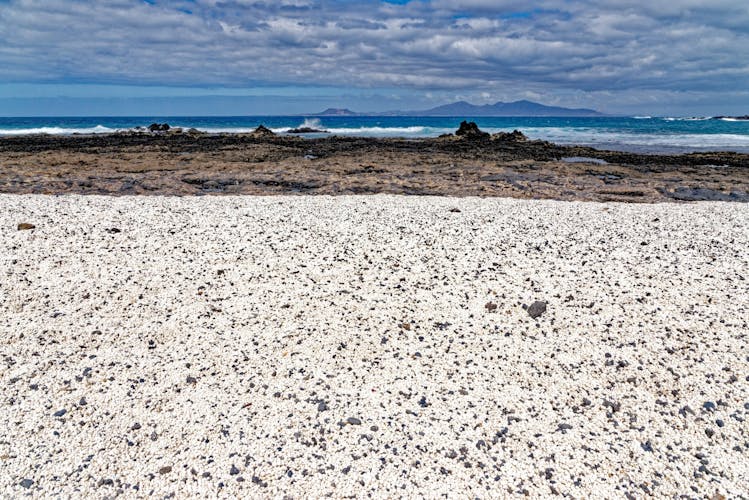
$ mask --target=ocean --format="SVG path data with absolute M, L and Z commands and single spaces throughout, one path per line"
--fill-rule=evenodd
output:
M 481 129 L 492 133 L 518 129 L 530 138 L 546 140 L 561 144 L 576 144 L 605 149 L 647 153 L 677 153 L 707 151 L 729 151 L 749 153 L 749 121 L 728 119 L 661 117 L 605 117 L 583 118 L 545 117 L 428 117 L 336 116 L 326 117 L 278 116 L 214 117 L 163 117 L 72 117 L 0 118 L 0 136 L 46 133 L 63 135 L 108 133 L 130 130 L 138 126 L 147 126 L 153 122 L 168 123 L 173 127 L 193 128 L 212 133 L 238 133 L 251 131 L 262 124 L 278 133 L 283 133 L 294 127 L 305 126 L 324 129 L 335 135 L 351 136 L 420 138 L 437 136 L 455 131 L 462 119 L 475 121 Z

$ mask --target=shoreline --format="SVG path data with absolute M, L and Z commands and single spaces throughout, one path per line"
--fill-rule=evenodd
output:
M 498 197 L 571 200 L 645 202 L 674 201 L 749 201 L 749 154 L 712 152 L 674 155 L 635 154 L 527 140 L 508 134 L 496 134 L 489 139 L 446 137 L 431 139 L 394 139 L 330 137 L 317 139 L 259 134 L 123 134 L 76 136 L 24 136 L 0 138 L 0 192 L 7 193 L 140 195 L 293 194 L 394 194 Z

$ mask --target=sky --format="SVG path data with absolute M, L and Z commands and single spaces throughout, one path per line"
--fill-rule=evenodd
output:
M 612 114 L 685 115 L 748 114 L 749 106 L 749 0 L 369 0 L 0 0 L 0 116 L 82 115 L 217 115 L 310 113 L 329 107 L 345 107 L 361 112 L 427 108 L 461 99 L 479 104 L 526 99 L 549 105 L 593 108 Z

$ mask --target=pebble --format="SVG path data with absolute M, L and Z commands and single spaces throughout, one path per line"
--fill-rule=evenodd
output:
M 535 301 L 527 308 L 527 312 L 531 318 L 535 319 L 539 317 L 546 312 L 547 308 L 547 303 L 543 301 Z
M 19 223 L 17 226 L 17 230 L 22 231 L 35 229 L 37 227 L 33 224 L 29 223 Z
M 60 417 L 64 416 L 67 412 L 67 410 L 66 409 L 62 409 L 57 411 L 52 415 L 55 417 Z
M 33 485 L 34 481 L 30 479 L 24 479 L 18 484 L 24 488 L 29 489 Z
M 361 423 L 362 423 L 360 419 L 355 417 L 348 417 L 346 421 L 348 424 L 353 425 L 361 425 Z

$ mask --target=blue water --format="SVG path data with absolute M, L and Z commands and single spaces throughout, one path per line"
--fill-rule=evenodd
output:
M 556 143 L 587 145 L 603 149 L 643 152 L 655 152 L 726 151 L 749 152 L 749 121 L 735 121 L 720 119 L 604 117 L 587 118 L 503 117 L 465 118 L 476 121 L 480 128 L 489 132 L 520 130 L 530 138 L 548 140 Z M 455 131 L 463 117 L 330 117 L 308 118 L 297 116 L 255 116 L 251 117 L 118 117 L 0 118 L 0 136 L 40 133 L 55 134 L 76 134 L 106 133 L 129 130 L 137 126 L 146 126 L 153 122 L 168 123 L 174 127 L 193 128 L 212 133 L 233 133 L 253 131 L 261 123 L 278 133 L 303 125 L 326 129 L 333 134 L 344 136 L 401 137 L 409 138 L 432 137 Z

